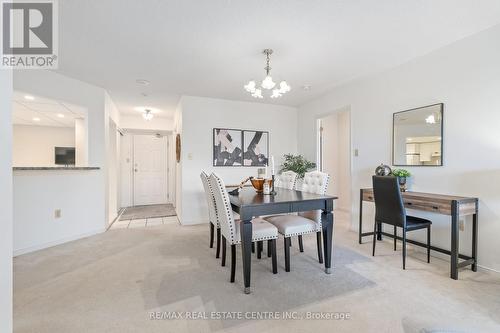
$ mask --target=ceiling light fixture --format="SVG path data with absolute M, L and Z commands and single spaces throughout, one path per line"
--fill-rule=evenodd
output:
M 268 90 L 272 90 L 271 98 L 278 98 L 291 90 L 291 88 L 286 81 L 281 81 L 278 87 L 276 87 L 276 84 L 270 74 L 271 69 L 270 64 L 270 56 L 273 52 L 272 48 L 263 50 L 263 54 L 266 55 L 266 67 L 264 68 L 266 71 L 266 76 L 261 83 L 260 88 L 258 88 L 256 83 L 254 80 L 250 80 L 245 86 L 244 84 L 244 89 L 251 94 L 254 98 L 262 99 L 263 97 L 261 88 Z
M 57 117 L 60 118 L 64 118 L 65 117 L 64 114 L 59 113 L 58 115 L 57 113 Z
M 32 121 L 38 122 L 42 119 L 39 119 L 41 118 L 35 117 L 31 119 L 34 120 Z
M 142 115 L 145 120 L 149 121 L 153 118 L 153 114 L 150 109 L 145 109 L 143 115 Z
M 35 99 L 34 96 L 29 95 L 25 95 L 24 98 L 27 100 L 31 100 L 31 101 Z

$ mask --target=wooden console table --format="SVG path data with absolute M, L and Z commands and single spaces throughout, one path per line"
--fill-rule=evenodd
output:
M 432 250 L 446 254 L 451 255 L 451 261 L 450 278 L 458 280 L 458 269 L 470 265 L 473 272 L 477 272 L 477 248 L 478 226 L 478 198 L 463 197 L 406 191 L 402 193 L 404 204 L 406 208 L 416 210 L 431 212 L 451 216 L 451 246 L 449 250 L 431 246 Z M 459 223 L 460 217 L 468 216 L 472 215 L 473 226 L 472 229 L 472 253 L 470 257 L 459 253 Z M 363 201 L 374 202 L 373 189 L 360 189 L 359 235 L 359 243 L 362 244 L 362 237 L 371 236 L 375 233 L 373 232 L 362 233 L 362 219 Z M 381 240 L 383 236 L 394 237 L 392 234 L 383 232 L 381 224 L 377 224 L 377 240 Z M 418 246 L 426 247 L 426 244 L 413 240 L 407 240 L 407 242 Z M 401 240 L 402 238 L 398 236 L 396 238 Z M 459 259 L 465 260 L 459 263 Z

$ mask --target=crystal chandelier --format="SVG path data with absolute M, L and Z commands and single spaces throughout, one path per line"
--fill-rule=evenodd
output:
M 271 69 L 270 64 L 270 56 L 274 51 L 271 49 L 266 49 L 262 51 L 266 56 L 266 62 L 267 64 L 265 68 L 266 72 L 266 75 L 259 88 L 254 80 L 250 80 L 243 88 L 252 95 L 255 98 L 263 99 L 262 88 L 268 90 L 272 90 L 271 98 L 278 98 L 291 90 L 291 88 L 286 81 L 281 81 L 278 87 L 276 84 L 270 74 Z

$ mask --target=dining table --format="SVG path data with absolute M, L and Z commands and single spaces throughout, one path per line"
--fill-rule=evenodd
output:
M 229 195 L 231 205 L 233 211 L 239 214 L 240 218 L 240 226 L 241 244 L 243 267 L 244 291 L 247 295 L 251 293 L 251 275 L 252 219 L 259 216 L 291 213 L 315 210 L 322 210 L 321 219 L 323 240 L 324 260 L 325 273 L 330 275 L 332 266 L 333 229 L 334 221 L 333 208 L 334 210 L 334 202 L 338 197 L 282 188 L 275 188 L 274 194 L 269 194 L 257 193 L 255 189 L 251 187 L 243 187 L 237 195 Z

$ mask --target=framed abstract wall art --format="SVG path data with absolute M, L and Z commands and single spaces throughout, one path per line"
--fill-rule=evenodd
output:
M 248 166 L 255 167 L 268 165 L 269 157 L 269 132 L 265 131 L 221 128 L 213 128 L 213 166 Z
M 251 131 L 243 130 L 243 166 L 264 166 L 268 165 L 269 153 L 269 133 L 265 131 Z
M 243 162 L 243 154 L 242 150 L 243 144 L 242 145 L 243 134 L 242 130 L 233 129 L 213 128 L 213 166 L 242 166 Z

